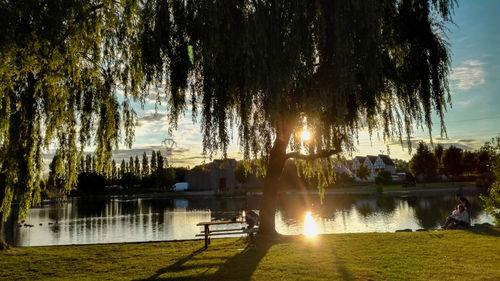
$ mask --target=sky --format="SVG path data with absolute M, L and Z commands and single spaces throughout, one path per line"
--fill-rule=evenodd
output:
M 500 134 L 500 13 L 500 0 L 461 0 L 454 11 L 453 24 L 448 25 L 447 35 L 451 53 L 452 69 L 449 78 L 452 101 L 452 107 L 445 113 L 445 122 L 447 129 L 447 138 L 441 138 L 440 133 L 439 120 L 435 117 L 432 133 L 434 144 L 440 143 L 447 147 L 451 145 L 470 150 L 477 149 L 487 141 Z M 211 161 L 211 159 L 202 155 L 202 140 L 199 123 L 193 124 L 191 113 L 187 112 L 179 121 L 177 130 L 168 135 L 168 121 L 165 114 L 165 107 L 161 105 L 155 111 L 155 101 L 152 99 L 144 105 L 144 109 L 135 108 L 139 118 L 135 133 L 135 142 L 130 150 L 121 145 L 114 153 L 114 158 L 117 163 L 132 156 L 142 155 L 145 150 L 149 156 L 152 150 L 160 150 L 166 154 L 167 147 L 172 148 L 172 154 L 167 158 L 172 166 L 193 166 Z M 384 142 L 375 134 L 370 138 L 367 132 L 361 131 L 355 155 L 365 155 L 388 154 L 393 158 L 408 160 L 412 157 L 405 144 L 403 148 L 397 140 Z M 228 151 L 228 157 L 241 159 L 242 155 L 239 151 L 236 133 Z M 412 143 L 418 143 L 421 139 L 429 143 L 429 134 L 427 130 L 416 130 L 412 138 Z M 166 137 L 173 139 L 176 144 L 161 144 Z M 222 155 L 214 155 L 215 159 Z

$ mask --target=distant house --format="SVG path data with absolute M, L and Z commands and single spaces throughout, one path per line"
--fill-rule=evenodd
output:
M 350 169 L 348 168 L 351 166 L 349 162 L 347 161 L 343 161 L 339 163 L 335 162 L 334 163 L 334 168 L 336 175 L 345 174 L 349 176 L 352 177 L 353 175 Z
M 380 170 L 384 170 L 389 172 L 393 175 L 396 171 L 395 165 L 391 158 L 387 155 L 385 155 L 379 154 L 378 156 L 375 164 L 374 167 L 377 171 Z
M 375 173 L 375 164 L 378 157 L 379 156 L 367 155 L 365 159 L 365 160 L 364 164 L 369 167 L 370 170 L 372 170 L 372 176 L 374 171 Z
M 234 159 L 227 159 L 225 160 L 215 160 L 211 163 L 197 166 L 190 170 L 186 175 L 186 180 L 189 184 L 189 190 L 207 190 L 222 191 L 237 188 L 237 185 L 234 172 L 238 162 Z
M 356 171 L 360 166 L 362 164 L 366 165 L 371 171 L 370 177 L 366 180 L 372 182 L 373 182 L 378 172 L 382 170 L 387 171 L 394 175 L 395 171 L 395 165 L 391 158 L 387 155 L 378 154 L 378 156 L 370 155 L 365 156 L 367 157 L 359 156 L 355 157 L 351 166 L 351 169 L 354 175 L 355 181 L 361 181 L 361 179 L 356 176 Z
M 353 161 L 352 164 L 352 169 L 350 170 L 355 171 L 362 165 L 360 164 L 364 164 L 366 157 L 360 156 L 356 156 Z

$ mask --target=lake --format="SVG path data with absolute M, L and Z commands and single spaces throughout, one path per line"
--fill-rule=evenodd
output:
M 195 225 L 202 221 L 230 219 L 241 215 L 241 211 L 246 207 L 257 210 L 259 205 L 260 196 L 252 196 L 233 198 L 224 198 L 193 196 L 188 198 L 140 198 L 116 197 L 69 198 L 67 202 L 32 208 L 24 224 L 34 225 L 32 227 L 20 226 L 11 218 L 3 224 L 2 237 L 10 244 L 16 246 L 32 246 L 128 242 L 194 239 L 201 229 Z M 326 195 L 322 205 L 317 195 L 303 194 L 282 195 L 278 203 L 278 209 L 276 213 L 276 229 L 280 234 L 301 234 L 303 230 L 303 223 L 306 211 L 310 211 L 317 224 L 320 233 L 391 232 L 400 229 L 438 229 L 456 204 L 453 192 L 446 194 L 386 195 L 381 196 L 369 195 Z M 483 210 L 482 203 L 477 196 L 467 196 L 472 205 L 472 223 L 493 223 L 493 218 Z

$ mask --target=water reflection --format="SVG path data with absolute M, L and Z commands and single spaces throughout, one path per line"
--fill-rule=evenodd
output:
M 313 197 L 288 200 L 289 204 L 282 201 L 277 214 L 276 223 L 278 232 L 285 234 L 295 234 L 299 232 L 297 224 L 298 212 L 305 209 L 313 208 L 313 215 L 316 219 L 320 233 L 343 233 L 366 232 L 392 232 L 396 230 L 409 228 L 414 230 L 423 228 L 430 229 L 439 228 L 454 207 L 457 203 L 455 197 L 451 194 L 447 195 L 405 196 L 398 196 L 338 195 L 325 197 L 324 204 L 320 204 L 319 199 Z M 478 197 L 473 196 L 469 197 L 472 206 L 471 223 L 493 222 L 492 217 L 485 213 Z
M 216 198 L 169 198 L 165 199 L 116 197 L 74 198 L 63 204 L 30 209 L 28 222 L 35 227 L 19 227 L 11 217 L 4 225 L 2 236 L 11 244 L 18 246 L 77 244 L 119 242 L 193 239 L 201 229 L 195 225 L 201 221 L 230 219 L 239 216 L 244 208 L 258 209 L 260 197 L 246 197 L 226 199 Z M 394 196 L 336 195 L 326 196 L 322 205 L 317 195 L 284 195 L 279 201 L 276 216 L 276 227 L 279 232 L 285 234 L 299 234 L 303 232 L 304 215 L 306 210 L 310 210 L 316 222 L 319 233 L 384 232 L 407 228 L 415 229 L 424 228 L 437 228 L 444 220 L 456 203 L 453 195 L 441 196 L 418 196 L 402 197 Z M 493 222 L 492 218 L 483 211 L 479 198 L 469 197 L 473 211 L 471 215 L 472 223 Z

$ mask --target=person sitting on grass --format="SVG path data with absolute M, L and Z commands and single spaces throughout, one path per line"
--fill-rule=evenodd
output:
M 471 205 L 469 201 L 464 197 L 459 194 L 456 194 L 456 198 L 459 204 L 462 204 L 469 213 L 470 214 Z
M 250 229 L 259 224 L 259 215 L 257 214 L 253 211 L 249 209 L 248 208 L 245 212 L 245 220 L 248 225 L 248 229 Z
M 471 210 L 471 205 L 469 201 L 464 197 L 459 194 L 457 194 L 456 197 L 458 204 L 460 204 L 464 206 L 466 211 L 468 215 L 468 223 L 470 226 Z
M 443 229 L 453 229 L 459 227 L 468 227 L 469 225 L 469 215 L 467 211 L 465 209 L 464 205 L 460 204 L 457 207 L 447 219 L 443 227 Z

